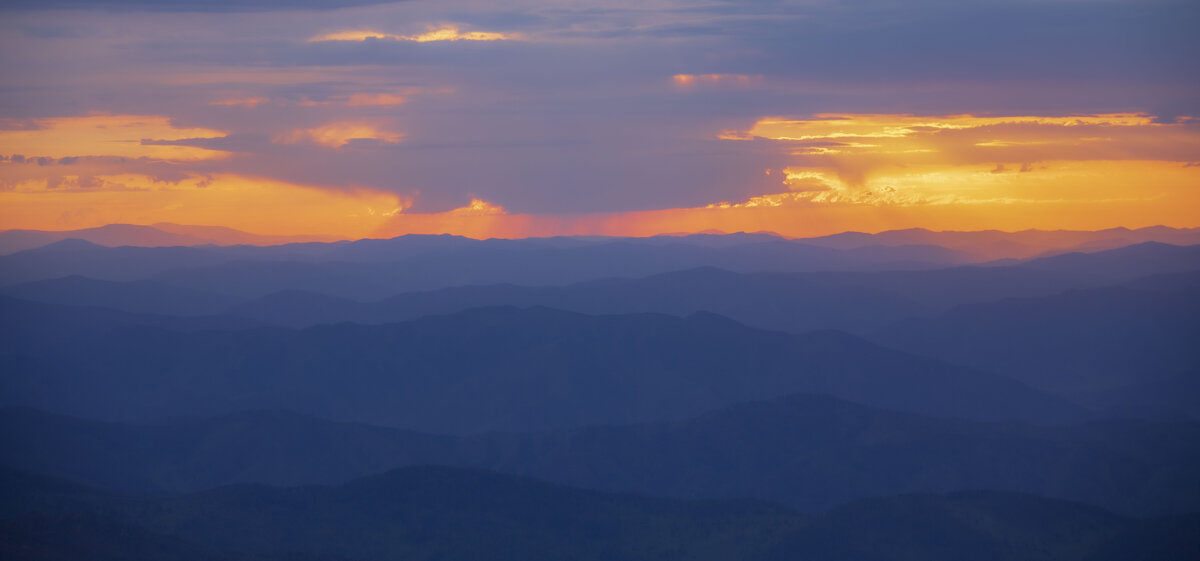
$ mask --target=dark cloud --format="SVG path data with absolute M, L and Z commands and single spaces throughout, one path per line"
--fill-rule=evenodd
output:
M 812 75 L 862 82 L 882 79 L 893 82 L 938 78 L 1006 82 L 1049 79 L 1057 84 L 1097 80 L 1125 81 L 1151 79 L 1200 84 L 1200 75 L 1181 72 L 1200 45 L 1200 37 L 1194 31 L 1198 13 L 1195 2 L 1174 1 L 1150 2 L 1000 2 L 938 3 L 935 10 L 926 2 L 874 3 L 878 8 L 866 12 L 861 5 L 840 6 L 812 18 L 734 24 L 739 44 L 756 47 L 765 56 L 745 58 L 755 71 L 773 74 Z M 780 56 L 787 51 L 795 56 Z

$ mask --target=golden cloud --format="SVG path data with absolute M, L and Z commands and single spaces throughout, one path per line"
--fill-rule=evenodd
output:
M 1125 159 L 1187 161 L 1200 155 L 1200 122 L 1185 120 L 1175 123 L 1161 123 L 1142 113 L 1077 115 L 1061 117 L 1031 116 L 998 117 L 965 115 L 942 116 L 821 114 L 807 119 L 763 118 L 746 131 L 723 131 L 718 138 L 735 140 L 766 139 L 787 143 L 795 156 L 810 157 L 804 161 L 849 164 L 903 165 L 917 162 L 954 164 L 991 163 L 1016 163 L 1051 160 L 1098 160 Z
M 981 116 L 969 115 L 923 116 L 904 114 L 822 114 L 802 119 L 762 118 L 746 131 L 723 131 L 717 138 L 736 141 L 759 140 L 779 142 L 792 158 L 783 182 L 788 192 L 768 194 L 734 203 L 717 203 L 718 209 L 796 204 L 860 204 L 882 206 L 1004 203 L 1060 199 L 1063 189 L 1091 168 L 1152 171 L 1158 173 L 1200 156 L 1200 122 L 1191 118 L 1165 124 L 1142 112 L 1059 116 Z M 1146 181 L 1119 185 L 1110 180 L 1093 178 L 1090 190 L 1070 194 L 1072 200 L 1113 200 L 1143 197 L 1154 188 L 1134 189 Z
M 447 25 L 438 27 L 429 27 L 425 33 L 409 35 L 392 34 L 369 30 L 344 30 L 311 37 L 307 42 L 352 41 L 365 41 L 369 39 L 421 42 L 460 41 L 488 41 L 519 40 L 524 37 L 518 33 L 489 32 L 481 31 L 460 31 L 457 26 Z
M 470 202 L 467 206 L 457 208 L 447 211 L 451 214 L 459 216 L 474 216 L 503 215 L 508 213 L 503 207 L 478 198 L 472 198 Z
M 763 83 L 763 76 L 759 75 L 735 74 L 677 74 L 672 76 L 672 83 L 677 87 L 686 89 L 698 86 L 713 86 L 720 85 L 729 86 L 733 85 L 743 86 L 757 85 Z

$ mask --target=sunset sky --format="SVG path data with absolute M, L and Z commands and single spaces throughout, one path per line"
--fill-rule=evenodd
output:
M 308 234 L 352 238 L 435 232 L 487 237 L 601 234 L 638 236 L 694 231 L 774 231 L 790 237 L 914 227 L 956 230 L 1200 226 L 1200 4 L 1192 0 L 929 0 L 627 1 L 281 1 L 7 0 L 0 4 L 0 229 L 68 230 L 115 223 L 220 225 L 262 234 Z

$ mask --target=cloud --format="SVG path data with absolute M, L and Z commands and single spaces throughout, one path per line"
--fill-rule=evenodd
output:
M 328 33 L 312 37 L 307 42 L 350 41 L 385 40 L 408 41 L 421 43 L 428 42 L 457 41 L 500 41 L 519 40 L 523 38 L 522 34 L 514 33 L 475 31 L 460 31 L 458 27 L 453 25 L 431 26 L 423 33 L 408 35 L 393 34 L 367 30 L 347 30 Z
M 142 0 L 6 0 L 0 7 L 5 10 L 75 10 L 130 11 L 195 12 L 252 12 L 286 10 L 333 10 L 359 6 L 366 6 L 398 2 L 402 0 Z
M 192 147 L 225 152 L 260 152 L 270 149 L 271 139 L 265 135 L 249 133 L 240 133 L 217 137 L 185 138 L 168 140 L 160 139 L 143 139 L 140 144 L 148 146 L 179 146 Z
M 307 142 L 333 148 L 340 148 L 348 145 L 355 141 L 366 140 L 371 140 L 387 144 L 394 144 L 403 142 L 405 134 L 383 130 L 371 123 L 346 121 L 348 122 L 336 122 L 309 129 L 295 129 L 276 136 L 273 140 L 278 143 L 291 144 Z
M 707 86 L 740 86 L 744 87 L 763 84 L 764 77 L 760 75 L 736 74 L 676 74 L 671 77 L 673 85 L 681 89 L 689 89 Z
M 210 105 L 228 107 L 243 107 L 252 108 L 270 101 L 270 99 L 265 97 L 250 97 L 244 98 L 224 99 L 210 102 Z
M 478 216 L 499 215 L 508 214 L 503 207 L 478 198 L 472 198 L 468 205 L 450 210 L 448 213 L 459 216 Z
M 721 138 L 756 138 L 774 141 L 790 148 L 794 165 L 836 174 L 849 184 L 860 184 L 873 174 L 906 166 L 923 165 L 959 166 L 993 164 L 992 173 L 1004 173 L 1010 164 L 1025 172 L 1033 171 L 1033 162 L 1058 161 L 1130 160 L 1191 161 L 1200 153 L 1200 125 L 1187 119 L 1167 125 L 1144 113 L 1122 113 L 1055 116 L 1008 116 L 873 114 L 821 114 L 806 118 L 767 117 L 758 120 L 749 130 L 722 133 Z
M 824 173 L 816 171 L 796 170 L 785 170 L 785 178 L 783 182 L 792 192 L 808 192 L 827 191 L 835 189 L 840 182 L 835 178 L 829 177 Z
M 381 92 L 379 93 L 365 93 L 331 94 L 322 98 L 316 99 L 307 96 L 299 99 L 256 97 L 222 99 L 208 103 L 213 106 L 226 107 L 254 108 L 268 104 L 285 106 L 316 107 L 329 107 L 333 106 L 350 107 L 387 107 L 400 105 L 408 102 L 409 98 L 404 95 L 391 92 Z
M 411 85 L 396 87 L 375 87 L 336 83 L 318 83 L 312 84 L 301 83 L 294 85 L 271 87 L 267 95 L 236 97 L 224 97 L 206 103 L 210 106 L 228 108 L 250 109 L 274 107 L 306 107 L 347 108 L 396 107 L 410 102 L 413 98 L 428 96 L 441 96 L 455 93 L 455 89 L 447 87 L 428 87 Z
M 342 105 L 348 107 L 396 106 L 407 102 L 409 98 L 392 93 L 358 93 L 333 96 L 332 98 L 320 101 L 305 100 L 301 105 L 317 106 L 318 105 Z

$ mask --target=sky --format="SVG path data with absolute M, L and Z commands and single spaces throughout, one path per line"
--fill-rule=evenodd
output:
M 793 237 L 917 227 L 939 230 L 1097 229 L 1121 226 L 1200 227 L 1200 2 L 1131 0 L 779 0 L 429 1 L 225 0 L 5 0 L 0 3 L 0 229 L 70 230 L 114 223 L 220 225 L 260 234 L 387 237 L 409 233 L 450 233 L 480 238 L 564 235 L 645 235 L 707 231 L 771 231 Z

